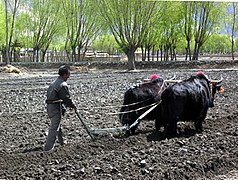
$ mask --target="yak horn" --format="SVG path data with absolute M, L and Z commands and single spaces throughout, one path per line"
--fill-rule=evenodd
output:
M 183 81 L 181 80 L 174 80 L 170 79 L 168 80 L 164 80 L 165 83 L 177 83 Z
M 218 84 L 222 82 L 223 78 L 222 75 L 220 79 L 221 80 L 211 80 L 210 78 L 209 82 L 212 84 Z
M 143 79 L 144 82 L 148 82 L 152 80 L 150 79 L 146 78 L 148 79 Z
M 174 74 L 174 76 L 168 80 L 175 80 L 176 78 L 176 74 Z

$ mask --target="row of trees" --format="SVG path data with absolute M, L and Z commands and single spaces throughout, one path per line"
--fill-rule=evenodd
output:
M 128 69 L 135 69 L 135 53 L 139 48 L 142 52 L 142 60 L 149 59 L 151 52 L 160 54 L 161 60 L 176 60 L 176 55 L 178 52 L 186 54 L 186 60 L 197 60 L 200 52 L 210 51 L 215 52 L 220 51 L 225 53 L 230 45 L 234 60 L 234 53 L 236 46 L 236 38 L 238 31 L 237 13 L 236 11 L 238 3 L 232 2 L 184 1 L 123 0 L 53 0 L 49 1 L 39 0 L 4 0 L 0 5 L 0 37 L 1 51 L 7 64 L 16 58 L 19 47 L 32 48 L 34 53 L 33 62 L 43 61 L 46 53 L 48 49 L 53 49 L 64 50 L 71 61 L 80 61 L 80 54 L 86 52 L 88 47 L 94 47 L 104 51 L 103 46 L 107 46 L 108 52 L 121 51 L 127 55 L 128 59 Z M 43 56 L 39 56 L 39 52 L 42 52 Z

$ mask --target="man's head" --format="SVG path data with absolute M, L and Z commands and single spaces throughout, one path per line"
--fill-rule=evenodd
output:
M 67 66 L 64 65 L 60 67 L 58 73 L 66 82 L 67 80 L 70 76 L 70 68 Z

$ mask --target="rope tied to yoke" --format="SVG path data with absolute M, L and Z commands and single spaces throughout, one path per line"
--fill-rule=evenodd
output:
M 114 115 L 125 114 L 138 111 L 151 107 L 160 103 L 161 101 L 157 102 L 156 102 L 149 105 L 138 108 L 133 110 L 121 112 L 111 113 L 106 113 L 109 115 Z
M 126 114 L 128 113 L 140 111 L 150 107 L 159 105 L 161 102 L 161 100 L 160 100 L 157 102 L 153 103 L 146 106 L 145 106 L 135 109 L 127 111 L 120 112 L 114 113 L 106 113 L 109 115 L 115 115 Z M 158 96 L 159 96 L 165 85 L 165 81 L 164 80 L 161 86 L 159 91 L 156 96 L 152 98 L 148 98 L 147 100 L 152 99 Z
M 100 109 L 115 108 L 119 108 L 132 106 L 140 104 L 148 101 L 152 99 L 153 98 L 148 98 L 148 99 L 141 101 L 129 104 L 117 106 L 103 106 L 97 107 L 85 108 L 87 107 L 83 108 L 77 108 L 82 110 L 93 109 Z
M 159 95 L 160 95 L 160 94 L 163 89 L 165 85 L 165 81 L 164 80 L 159 91 L 155 97 L 153 97 L 146 99 L 142 101 L 136 102 L 129 104 L 127 104 L 119 106 L 107 106 L 101 107 L 103 106 L 99 107 L 85 108 L 79 108 L 82 109 L 86 110 L 89 109 L 101 109 L 114 108 L 118 108 L 127 107 L 134 106 L 140 104 L 141 104 L 150 100 L 154 98 Z M 122 112 L 110 113 L 105 113 L 108 115 L 114 115 L 125 114 L 133 112 L 140 111 L 155 105 L 159 103 L 161 103 L 161 101 L 157 102 L 141 107 L 133 110 L 131 110 Z

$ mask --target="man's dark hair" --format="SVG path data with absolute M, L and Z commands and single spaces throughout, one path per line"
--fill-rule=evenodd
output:
M 70 68 L 67 66 L 64 65 L 60 67 L 58 73 L 60 76 L 64 76 L 62 75 L 67 74 L 70 72 Z

